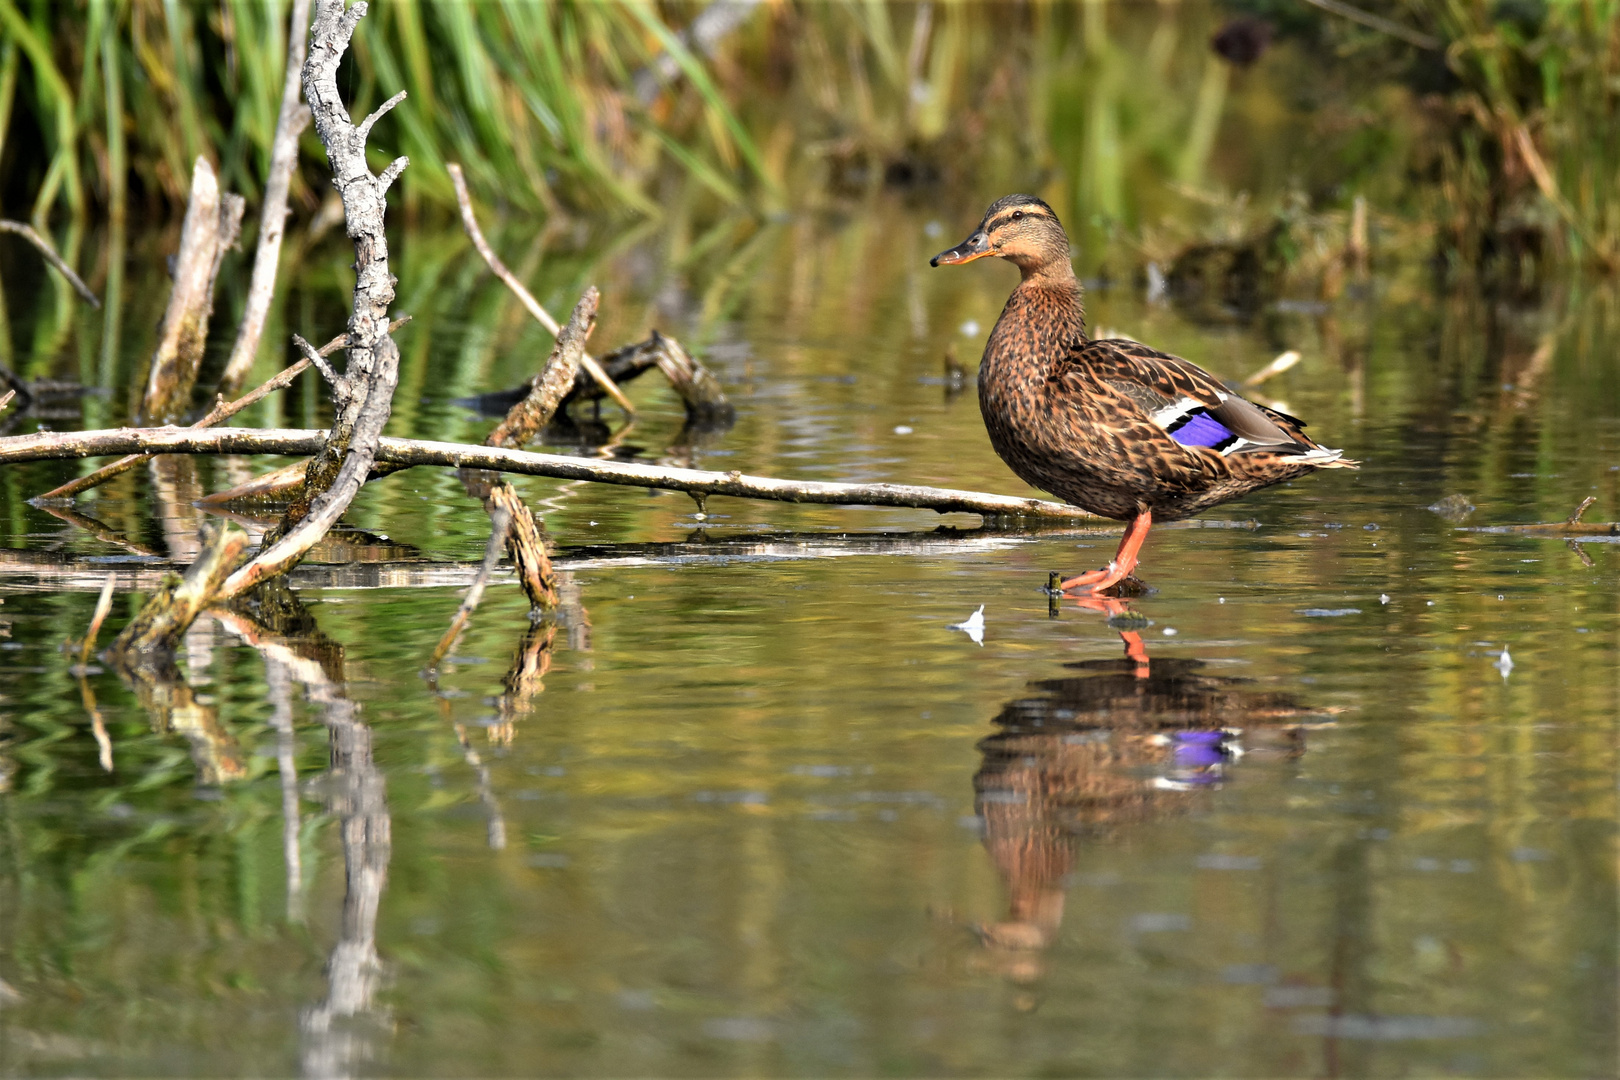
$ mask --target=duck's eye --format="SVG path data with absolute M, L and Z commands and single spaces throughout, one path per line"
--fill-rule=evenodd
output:
M 1012 220 L 1019 220 L 1025 216 L 1023 210 L 1015 210 L 1011 216 Z

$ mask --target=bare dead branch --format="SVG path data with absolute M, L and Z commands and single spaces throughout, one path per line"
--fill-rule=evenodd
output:
M 704 425 L 728 425 L 735 419 L 735 410 L 726 397 L 717 378 L 704 366 L 688 354 L 678 341 L 654 330 L 650 339 L 660 368 L 682 399 L 689 421 Z
M 1305 0 L 1314 6 L 1390 36 L 1427 51 L 1444 51 L 1446 43 L 1440 39 L 1413 29 L 1339 0 Z
M 259 235 L 246 305 L 233 348 L 220 381 L 219 392 L 233 394 L 244 384 L 254 364 L 274 292 L 288 209 L 288 191 L 297 159 L 299 138 L 312 117 L 309 109 L 300 102 L 301 75 L 306 53 L 310 0 L 294 0 L 290 17 L 282 101 L 273 140 L 264 197 L 260 214 Z
M 230 403 L 219 403 L 206 415 L 190 426 L 193 430 L 211 427 L 290 384 L 309 366 L 308 360 L 301 360 L 285 369 L 257 388 Z M 83 477 L 62 485 L 33 499 L 34 506 L 54 500 L 72 498 L 150 459 L 152 455 L 137 454 L 125 457 Z M 324 359 L 348 343 L 348 334 L 343 334 L 331 340 L 318 351 Z M 390 324 L 390 333 L 410 320 L 407 314 Z
M 463 172 L 459 164 L 451 163 L 447 166 L 455 188 L 463 225 L 474 245 L 489 267 L 508 287 L 531 314 L 555 337 L 561 333 L 561 328 L 555 320 L 498 257 L 484 236 L 477 222 Z M 635 415 L 634 408 L 618 386 L 597 361 L 587 353 L 581 353 L 580 364 L 605 392 L 629 415 Z
M 380 105 L 364 119 L 357 129 L 357 137 L 363 141 L 367 139 L 374 124 L 400 103 L 406 99 L 408 92 L 401 90 Z
M 8 408 L 17 395 L 17 390 L 14 388 L 0 395 L 0 413 Z
M 594 286 L 587 288 L 571 314 L 568 324 L 558 332 L 555 344 L 542 371 L 532 379 L 528 395 L 514 406 L 485 440 L 485 445 L 495 447 L 517 447 L 533 441 L 551 419 L 562 400 L 573 387 L 588 338 L 594 328 L 600 296 Z
M 202 552 L 180 579 L 153 596 L 119 636 L 113 647 L 115 654 L 137 662 L 141 657 L 171 651 L 202 609 L 216 598 L 221 584 L 239 561 L 248 544 L 247 534 L 232 524 L 215 527 Z
M 1588 496 L 1576 507 L 1564 522 L 1514 524 L 1468 527 L 1461 531 L 1489 533 L 1512 533 L 1536 535 L 1576 536 L 1609 536 L 1620 535 L 1620 522 L 1585 522 L 1581 519 L 1588 508 L 1596 502 L 1596 496 Z
M 173 286 L 150 367 L 140 415 L 148 422 L 172 421 L 187 409 L 205 348 L 217 274 L 225 252 L 236 245 L 245 203 L 241 196 L 221 193 L 213 170 L 206 159 L 199 156 L 194 165 L 191 191 L 175 265 Z
M 314 365 L 322 376 L 333 388 L 335 393 L 343 393 L 346 389 L 341 378 L 318 351 L 303 337 L 295 333 L 292 337 L 293 342 L 309 363 Z
M 0 232 L 9 232 L 22 237 L 39 250 L 49 265 L 64 277 L 82 299 L 96 309 L 101 307 L 100 301 L 46 239 L 28 224 L 8 219 L 0 219 Z
M 508 549 L 511 553 L 519 582 L 531 604 L 531 611 L 550 611 L 558 605 L 557 578 L 540 531 L 539 521 L 509 482 L 503 481 L 493 487 L 488 501 L 490 505 L 508 511 L 511 523 L 507 536 Z
M 435 466 L 475 469 L 716 495 L 798 503 L 889 506 L 976 513 L 992 517 L 1024 517 L 1098 520 L 1077 507 L 1045 500 L 921 486 L 879 483 L 859 484 L 792 480 L 584 458 L 464 444 L 379 437 L 374 457 L 377 462 L 401 466 Z M 319 430 L 218 428 L 204 430 L 167 428 L 125 428 L 77 432 L 39 432 L 0 439 L 0 464 L 128 453 L 250 453 L 296 455 L 313 453 L 324 440 Z
M 389 333 L 388 308 L 395 296 L 384 223 L 386 184 L 368 170 L 364 135 L 352 125 L 337 85 L 337 67 L 367 6 L 363 2 L 346 9 L 343 0 L 319 0 L 303 74 L 304 91 L 330 163 L 356 253 L 349 354 L 344 376 L 345 388 L 333 426 L 307 471 L 305 489 L 283 517 L 279 537 L 225 583 L 224 596 L 235 596 L 292 567 L 339 520 L 371 471 L 378 440 L 388 419 L 398 375 L 399 352 Z M 390 181 L 405 165 L 401 158 L 384 174 Z
M 379 195 L 385 194 L 409 163 L 408 157 L 402 155 L 394 159 L 378 178 Z

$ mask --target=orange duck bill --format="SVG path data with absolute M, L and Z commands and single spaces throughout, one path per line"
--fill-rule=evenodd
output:
M 984 231 L 980 229 L 956 246 L 940 253 L 930 260 L 930 266 L 952 265 L 966 263 L 995 253 Z

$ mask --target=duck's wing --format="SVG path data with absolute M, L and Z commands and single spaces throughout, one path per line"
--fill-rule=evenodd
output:
M 1219 380 L 1193 363 L 1127 339 L 1087 340 L 1072 345 L 1067 358 L 1071 370 L 1109 386 L 1183 447 L 1206 447 L 1227 458 L 1233 454 L 1258 452 L 1315 457 L 1337 457 L 1340 452 L 1323 449 L 1301 433 L 1304 424 L 1295 418 L 1257 405 L 1227 390 Z

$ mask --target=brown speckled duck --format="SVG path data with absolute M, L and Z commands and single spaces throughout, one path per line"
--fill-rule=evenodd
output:
M 1063 581 L 1061 587 L 1095 593 L 1114 587 L 1134 571 L 1151 522 L 1182 519 L 1262 487 L 1325 468 L 1355 468 L 1358 464 L 1304 436 L 1300 420 L 1243 399 L 1197 365 L 1126 339 L 1093 340 L 1086 336 L 1081 286 L 1071 267 L 1068 238 L 1052 208 L 1039 198 L 1018 193 L 994 202 L 971 237 L 930 260 L 933 266 L 964 263 L 990 255 L 1017 264 L 1022 276 L 989 337 L 979 374 L 980 405 L 993 448 L 1021 479 L 1093 513 L 1130 522 L 1114 560 L 1106 567 Z

